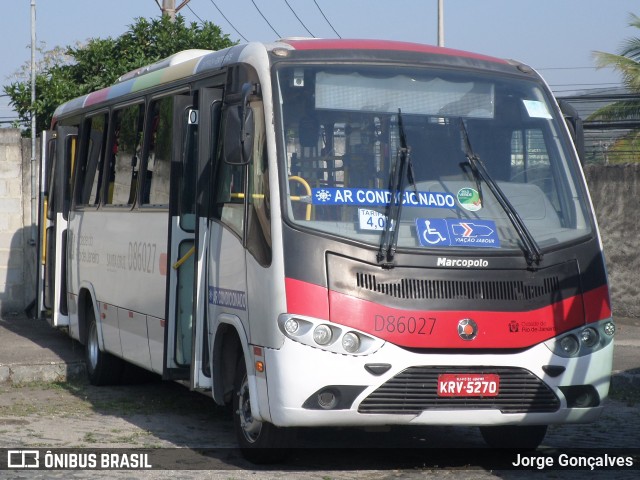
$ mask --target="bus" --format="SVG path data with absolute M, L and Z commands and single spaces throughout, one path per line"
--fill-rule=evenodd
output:
M 217 405 L 231 404 L 238 444 L 251 461 L 267 461 L 293 441 L 297 427 L 351 427 L 460 425 L 478 427 L 489 446 L 535 448 L 543 441 L 548 425 L 594 421 L 601 414 L 610 384 L 614 329 L 602 244 L 572 132 L 549 88 L 533 69 L 519 62 L 421 44 L 377 40 L 283 39 L 270 43 L 247 43 L 218 51 L 188 50 L 124 75 L 113 85 L 58 106 L 50 130 L 42 136 L 40 312 L 86 347 L 86 367 L 91 384 L 118 383 L 125 361 L 209 395 Z

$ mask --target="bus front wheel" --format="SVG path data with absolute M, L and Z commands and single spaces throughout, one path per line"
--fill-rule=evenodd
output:
M 249 393 L 248 378 L 244 361 L 241 359 L 236 370 L 236 379 L 234 387 L 233 404 L 233 421 L 237 439 L 241 452 L 246 459 L 255 464 L 265 464 L 282 462 L 286 457 L 295 435 L 294 430 L 290 428 L 280 428 L 270 423 L 257 420 L 251 415 L 251 402 Z
M 498 426 L 486 426 L 480 427 L 480 432 L 487 445 L 493 448 L 505 448 L 531 450 L 536 448 L 542 443 L 547 431 L 547 425 L 502 425 Z
M 87 308 L 87 322 L 88 326 L 85 350 L 85 361 L 89 382 L 93 385 L 99 386 L 119 383 L 124 364 L 122 360 L 106 352 L 100 350 L 98 338 L 97 322 L 96 322 L 92 307 Z

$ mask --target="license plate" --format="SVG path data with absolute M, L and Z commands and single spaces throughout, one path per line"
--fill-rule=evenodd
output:
M 438 376 L 438 396 L 443 397 L 494 397 L 498 395 L 499 391 L 499 375 L 495 374 L 442 374 Z

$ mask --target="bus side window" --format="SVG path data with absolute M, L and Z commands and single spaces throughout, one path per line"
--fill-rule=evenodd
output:
M 141 203 L 152 205 L 169 205 L 170 176 L 173 120 L 173 97 L 166 97 L 152 103 L 149 116 L 150 128 L 148 139 L 149 144 L 144 181 L 142 182 Z
M 85 140 L 87 144 L 84 157 L 79 160 L 77 186 L 75 201 L 77 206 L 94 206 L 98 205 L 103 162 L 104 158 L 104 148 L 106 135 L 107 115 L 101 114 L 87 119 L 85 122 L 85 130 L 87 137 Z
M 514 130 L 511 142 L 512 156 L 512 182 L 524 183 L 537 185 L 545 194 L 556 210 L 560 212 L 558 194 L 553 175 L 549 156 L 541 129 Z
M 109 161 L 109 186 L 107 198 L 107 203 L 113 205 L 132 205 L 135 201 L 137 190 L 137 181 L 140 164 L 139 160 L 142 143 L 142 117 L 143 113 L 142 104 L 137 104 L 115 111 L 113 125 L 114 130 Z
M 247 227 L 247 249 L 261 265 L 266 266 L 271 263 L 270 195 L 269 190 L 269 173 L 263 110 L 257 103 L 254 109 L 255 129 L 254 150 L 249 168 L 248 206 L 249 204 Z
M 232 165 L 224 161 L 222 153 L 225 145 L 221 145 L 218 157 L 219 163 L 217 171 L 216 189 L 214 210 L 213 214 L 242 238 L 244 230 L 244 210 L 245 184 L 244 180 L 246 165 Z M 237 108 L 237 105 L 232 105 L 223 111 L 221 132 L 220 139 L 225 139 L 224 129 L 228 128 L 227 119 L 228 108 Z M 239 130 L 236 134 L 240 135 Z

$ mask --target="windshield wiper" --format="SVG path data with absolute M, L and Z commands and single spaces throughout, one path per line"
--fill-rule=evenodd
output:
M 524 249 L 528 265 L 539 264 L 542 259 L 542 253 L 536 241 L 520 216 L 501 189 L 493 179 L 489 173 L 481 159 L 476 155 L 471 146 L 467 129 L 464 121 L 462 118 L 460 122 L 460 127 L 464 142 L 465 154 L 468 163 L 480 188 L 478 179 L 482 179 L 487 185 L 507 216 L 521 239 Z M 482 193 L 479 189 L 480 198 L 482 203 Z
M 390 268 L 394 266 L 393 260 L 396 252 L 404 193 L 404 181 L 405 175 L 417 194 L 417 191 L 411 155 L 411 149 L 407 146 L 406 137 L 403 125 L 401 109 L 398 109 L 398 128 L 400 144 L 397 154 L 391 168 L 390 182 L 389 186 L 390 194 L 390 201 L 386 208 L 386 222 L 382 235 L 380 248 L 377 255 L 377 261 L 385 267 Z

